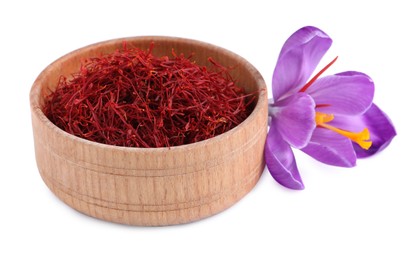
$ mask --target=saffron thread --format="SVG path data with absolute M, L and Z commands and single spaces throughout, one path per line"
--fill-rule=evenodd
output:
M 210 57 L 208 61 L 213 65 L 209 67 L 200 66 L 191 60 L 192 56 L 187 57 L 172 50 L 171 56 L 154 57 L 152 53 L 155 44 L 151 43 L 148 51 L 133 47 L 129 47 L 124 43 L 122 49 L 109 54 L 87 59 L 81 65 L 80 70 L 69 78 L 61 75 L 55 90 L 47 96 L 43 111 L 50 121 L 68 133 L 88 140 L 111 145 L 131 147 L 169 147 L 193 143 L 207 139 L 223 133 L 235 127 L 248 117 L 252 110 L 256 97 L 255 93 L 245 93 L 244 89 L 238 86 L 229 73 L 231 69 L 225 67 Z

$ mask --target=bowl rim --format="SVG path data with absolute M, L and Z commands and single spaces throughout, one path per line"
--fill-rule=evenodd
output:
M 34 115 L 49 129 L 74 141 L 88 146 L 92 146 L 103 149 L 109 149 L 113 151 L 127 152 L 156 153 L 161 153 L 188 150 L 214 143 L 221 142 L 222 138 L 227 138 L 232 135 L 237 131 L 247 125 L 262 109 L 261 105 L 267 104 L 267 90 L 265 81 L 260 73 L 251 63 L 241 56 L 225 48 L 203 41 L 187 38 L 172 36 L 156 36 L 151 35 L 147 36 L 135 36 L 118 38 L 96 42 L 74 50 L 58 58 L 42 70 L 33 83 L 30 92 L 30 107 Z M 110 145 L 88 140 L 69 133 L 58 127 L 48 119 L 43 112 L 39 103 L 42 87 L 43 80 L 54 67 L 67 59 L 71 59 L 74 55 L 78 55 L 82 53 L 87 53 L 98 46 L 119 44 L 124 42 L 139 41 L 139 40 L 172 41 L 182 42 L 191 45 L 197 46 L 201 48 L 215 50 L 231 57 L 241 64 L 249 72 L 256 82 L 256 88 L 258 92 L 257 101 L 249 116 L 243 121 L 235 127 L 219 135 L 200 141 L 188 144 L 168 147 L 152 147 L 148 148 L 142 147 L 133 147 Z

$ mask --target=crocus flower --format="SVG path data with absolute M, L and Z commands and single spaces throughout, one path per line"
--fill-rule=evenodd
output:
M 313 77 L 311 75 L 322 58 L 332 44 L 331 38 L 318 28 L 308 26 L 296 31 L 285 43 L 280 53 L 274 73 L 272 82 L 273 100 L 269 105 L 270 127 L 265 146 L 265 158 L 268 169 L 275 180 L 284 186 L 293 189 L 300 189 L 304 188 L 291 147 L 299 149 L 321 162 L 335 166 L 352 167 L 356 165 L 356 159 L 370 156 L 384 149 L 391 141 L 396 134 L 394 127 L 386 114 L 373 103 L 374 89 L 374 84 L 371 78 L 363 73 L 352 71 L 345 72 L 319 78 L 321 74 L 333 64 L 337 58 L 332 61 Z

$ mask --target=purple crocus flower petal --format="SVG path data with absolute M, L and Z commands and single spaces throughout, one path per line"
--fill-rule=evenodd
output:
M 381 151 L 387 147 L 396 135 L 396 131 L 391 121 L 387 115 L 378 107 L 374 104 L 369 108 L 364 115 L 353 117 L 336 117 L 334 121 L 331 122 L 331 124 L 342 129 L 350 131 L 357 132 L 363 130 L 364 128 L 368 128 L 372 142 L 372 146 L 367 150 L 362 149 L 360 146 L 355 143 L 352 143 L 358 158 L 363 158 L 368 157 L 376 153 Z
M 317 160 L 326 164 L 337 166 L 346 167 L 352 167 L 356 165 L 356 155 L 350 140 L 334 132 L 324 128 L 317 127 L 314 132 L 311 139 L 309 144 L 301 150 Z
M 291 147 L 284 141 L 279 133 L 276 129 L 271 128 L 267 136 L 265 147 L 265 158 L 266 164 L 272 176 L 277 182 L 286 187 L 292 189 L 300 190 L 305 189 L 301 179 Z
M 319 29 L 314 27 L 308 26 L 309 27 L 304 27 L 295 32 L 285 43 L 281 51 L 274 71 L 272 85 L 274 101 L 276 101 L 284 96 L 282 95 L 292 94 L 298 91 L 308 80 L 323 56 L 333 43 L 329 36 Z
M 316 103 L 318 111 L 326 113 L 346 115 L 358 115 L 362 114 L 371 106 L 374 94 L 374 84 L 371 78 L 365 74 L 357 72 L 346 72 L 324 77 L 317 80 L 305 91 L 312 96 Z
M 270 107 L 270 116 L 272 117 L 271 124 L 271 128 L 275 128 L 280 134 L 284 140 L 294 147 L 299 149 L 305 147 L 309 141 L 316 126 L 315 119 L 315 104 L 313 99 L 305 93 L 297 93 L 276 103 L 275 106 Z

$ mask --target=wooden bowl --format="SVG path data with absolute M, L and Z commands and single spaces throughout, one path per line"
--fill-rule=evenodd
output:
M 265 83 L 261 75 L 251 64 L 241 57 L 225 49 L 206 43 L 182 38 L 145 36 L 111 40 L 91 45 L 72 52 L 60 58 L 44 69 L 33 84 L 30 94 L 30 100 L 36 159 L 39 171 L 45 183 L 56 196 L 73 208 L 87 215 L 113 222 L 133 225 L 156 226 L 186 223 L 204 218 L 222 211 L 234 204 L 252 189 L 257 182 L 264 168 L 263 150 L 267 131 L 267 95 Z M 231 73 L 238 85 L 249 91 L 258 91 L 257 101 L 253 111 L 247 119 L 232 130 L 210 139 L 196 143 L 168 148 L 131 148 L 106 145 L 82 139 L 67 133 L 50 122 L 42 111 L 45 96 L 55 89 L 60 75 L 69 75 L 79 70 L 81 61 L 85 58 L 108 53 L 121 48 L 124 42 L 147 50 L 152 41 L 156 44 L 153 52 L 154 56 L 169 55 L 173 47 L 177 53 L 194 53 L 193 59 L 200 65 L 208 65 L 207 57 L 212 57 L 223 65 L 237 66 Z

